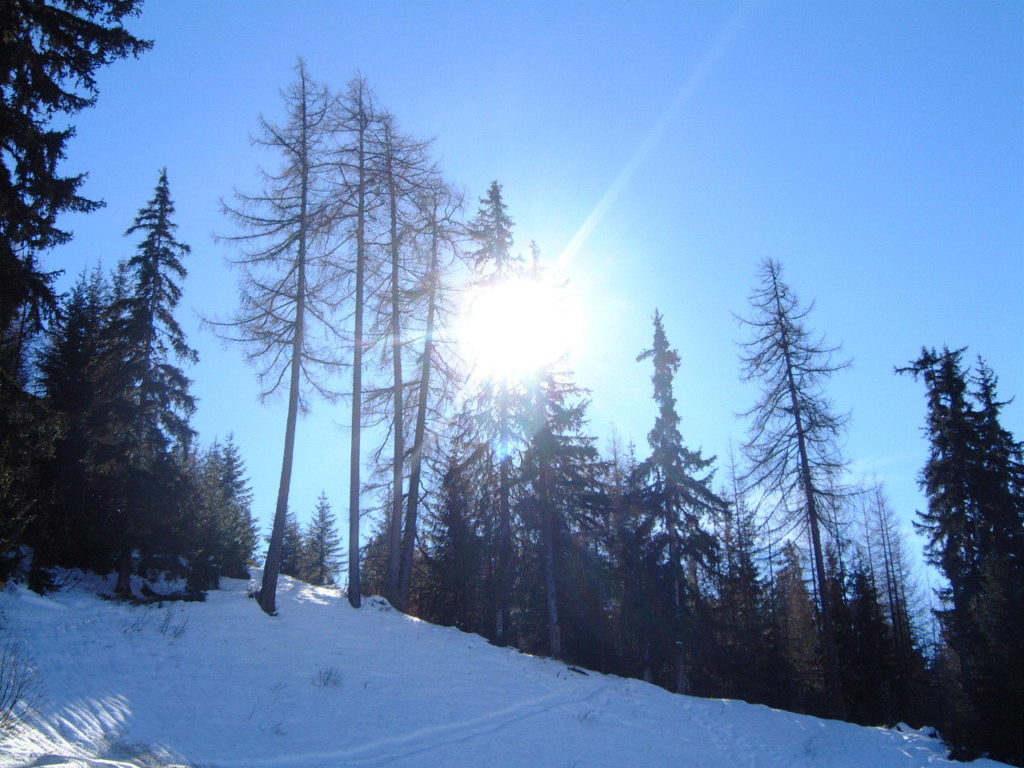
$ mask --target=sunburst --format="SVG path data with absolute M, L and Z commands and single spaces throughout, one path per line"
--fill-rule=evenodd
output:
M 469 296 L 457 330 L 459 349 L 476 377 L 495 380 L 519 380 L 535 376 L 544 368 L 555 363 L 578 347 L 582 339 L 583 315 L 579 301 L 568 285 L 553 283 L 543 278 L 524 276 L 509 278 L 478 288 Z

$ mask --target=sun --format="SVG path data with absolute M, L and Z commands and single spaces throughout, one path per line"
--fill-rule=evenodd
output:
M 578 347 L 582 336 L 582 314 L 579 301 L 567 284 L 555 284 L 543 278 L 524 276 L 508 278 L 476 289 L 468 298 L 457 329 L 459 348 L 475 377 L 494 380 L 517 380 L 533 377 L 544 368 L 555 363 Z

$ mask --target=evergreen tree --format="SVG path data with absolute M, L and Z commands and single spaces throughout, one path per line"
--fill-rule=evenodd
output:
M 929 537 L 926 552 L 930 563 L 940 568 L 949 585 L 938 591 L 946 606 L 938 612 L 944 637 L 956 655 L 967 711 L 961 713 L 954 727 L 960 739 L 973 746 L 990 750 L 999 758 L 1024 764 L 1024 747 L 1013 719 L 1024 707 L 1024 551 L 1024 446 L 1000 425 L 995 374 L 980 361 L 972 392 L 961 362 L 963 351 L 944 348 L 941 353 L 927 349 L 907 367 L 898 370 L 922 378 L 927 389 L 929 454 L 920 482 L 929 503 L 926 512 L 919 512 L 919 530 Z
M 123 27 L 123 20 L 139 13 L 141 0 L 52 0 L 45 2 L 11 0 L 0 7 L 0 101 L 0 212 L 0 351 L 0 368 L 6 376 L 16 369 L 26 334 L 39 327 L 42 311 L 56 304 L 52 289 L 53 274 L 40 269 L 38 253 L 70 240 L 72 234 L 57 227 L 59 215 L 69 212 L 90 212 L 102 205 L 78 194 L 86 174 L 63 176 L 57 170 L 75 130 L 62 119 L 93 105 L 98 97 L 95 70 L 125 56 L 136 56 L 151 47 L 151 42 L 135 38 Z
M 722 553 L 714 573 L 714 596 L 710 601 L 713 625 L 701 660 L 702 678 L 711 677 L 711 686 L 705 684 L 704 690 L 710 695 L 783 706 L 786 702 L 779 697 L 776 682 L 786 662 L 776 636 L 772 631 L 768 590 L 760 579 L 756 563 L 758 553 L 754 515 L 740 490 L 733 465 L 733 486 L 730 502 L 719 515 L 716 536 Z
M 39 512 L 38 505 L 40 497 L 46 490 L 39 485 L 38 463 L 50 455 L 60 425 L 39 398 L 29 392 L 19 383 L 7 377 L 0 370 L 0 490 L 0 580 L 4 578 L 18 566 L 21 559 L 20 545 L 24 543 L 25 529 Z
M 180 282 L 187 274 L 181 260 L 191 249 L 176 239 L 167 174 L 162 170 L 152 200 L 141 209 L 125 235 L 142 234 L 142 240 L 123 268 L 124 292 L 113 302 L 114 319 L 110 329 L 112 336 L 103 373 L 106 388 L 117 404 L 108 435 L 110 441 L 104 463 L 122 495 L 120 509 L 121 536 L 116 594 L 129 595 L 132 551 L 160 538 L 159 525 L 172 532 L 174 520 L 179 513 L 175 490 L 182 472 L 173 450 L 186 448 L 193 434 L 188 421 L 196 406 L 189 389 L 190 382 L 175 362 L 191 363 L 197 360 L 173 314 L 181 296 Z
M 241 579 L 249 578 L 248 568 L 254 556 L 258 541 L 257 527 L 251 511 L 251 495 L 243 462 L 230 434 L 225 444 L 215 442 L 200 459 L 194 462 L 192 485 L 198 489 L 198 508 L 193 509 L 194 523 L 194 549 L 209 561 L 207 582 L 213 582 L 208 586 L 197 586 L 197 590 L 216 586 L 215 577 L 223 576 Z
M 789 540 L 783 545 L 781 566 L 775 577 L 776 618 L 780 640 L 784 649 L 789 674 L 779 681 L 788 694 L 786 708 L 805 713 L 820 713 L 823 689 L 821 671 L 819 634 L 813 601 L 805 577 L 800 551 L 793 541 Z
M 447 460 L 441 483 L 440 498 L 435 510 L 427 516 L 424 579 L 418 592 L 417 603 L 422 617 L 433 622 L 467 631 L 486 631 L 482 600 L 485 566 L 484 542 L 477 530 L 469 473 L 474 456 L 462 458 L 452 453 Z
M 511 580 L 515 550 L 513 538 L 513 463 L 516 439 L 515 420 L 525 404 L 506 379 L 485 383 L 477 398 L 484 438 L 491 446 L 497 469 L 497 485 L 493 495 L 497 513 L 493 536 L 494 565 L 493 569 L 494 639 L 500 645 L 507 643 L 511 636 Z M 478 281 L 486 283 L 501 281 L 513 275 L 520 269 L 521 260 L 511 254 L 513 225 L 502 196 L 502 186 L 493 180 L 486 196 L 480 199 L 481 204 L 476 216 L 468 224 L 469 234 L 478 247 L 471 255 Z
M 684 445 L 678 426 L 680 421 L 673 392 L 673 381 L 679 366 L 679 356 L 668 344 L 660 313 L 655 311 L 653 346 L 638 356 L 637 361 L 651 360 L 654 368 L 652 379 L 658 415 L 648 438 L 652 454 L 637 467 L 637 477 L 643 488 L 643 501 L 657 516 L 661 533 L 667 541 L 667 574 L 671 590 L 671 612 L 668 617 L 668 630 L 677 649 L 674 653 L 674 691 L 684 694 L 688 689 L 687 642 L 695 639 L 694 612 L 698 586 L 692 575 L 688 578 L 686 571 L 694 573 L 697 566 L 707 564 L 715 555 L 715 542 L 704 526 L 704 518 L 721 512 L 725 504 L 709 489 L 714 458 L 704 458 L 699 450 L 694 451 Z
M 473 263 L 478 273 L 486 277 L 501 280 L 520 269 L 521 259 L 512 254 L 513 238 L 512 232 L 514 224 L 507 211 L 507 207 L 503 199 L 502 187 L 496 180 L 491 183 L 485 196 L 480 199 L 480 207 L 477 214 L 468 226 L 470 235 L 478 247 L 472 254 Z
M 853 722 L 868 725 L 891 725 L 897 723 L 895 708 L 896 700 L 895 687 L 898 677 L 896 650 L 891 625 L 885 620 L 880 597 L 870 572 L 869 563 L 859 552 L 846 577 L 846 583 L 839 585 L 843 592 L 843 600 L 835 602 L 839 613 L 837 620 L 837 642 L 842 663 L 843 687 L 849 701 L 848 718 Z
M 625 451 L 614 439 L 606 486 L 609 510 L 609 524 L 605 546 L 618 600 L 613 620 L 617 630 L 615 644 L 620 674 L 653 681 L 655 638 L 659 629 L 653 589 L 656 579 L 661 550 L 652 532 L 658 518 L 642 504 L 633 445 Z
M 48 408 L 57 415 L 61 427 L 52 455 L 43 460 L 40 467 L 41 507 L 28 532 L 28 543 L 34 548 L 34 563 L 43 567 L 50 565 L 87 568 L 105 573 L 112 565 L 109 511 L 116 502 L 106 494 L 93 468 L 96 444 L 109 427 L 109 403 L 103 400 L 104 385 L 99 378 L 109 342 L 109 326 L 112 320 L 113 287 L 97 266 L 92 272 L 82 274 L 60 304 L 55 321 L 48 330 L 38 361 L 39 385 Z
M 334 585 L 338 572 L 344 567 L 341 540 L 336 530 L 336 522 L 326 495 L 321 492 L 313 517 L 303 533 L 302 546 L 302 557 L 300 569 L 301 578 L 308 583 L 319 586 Z
M 549 369 L 538 374 L 538 380 L 532 385 L 533 415 L 528 431 L 531 436 L 524 453 L 521 472 L 530 489 L 521 502 L 529 527 L 537 531 L 539 535 L 547 634 L 546 650 L 552 657 L 561 658 L 563 654 L 563 630 L 560 616 L 565 610 L 558 594 L 565 592 L 571 565 L 582 566 L 587 552 L 581 536 L 572 537 L 573 532 L 586 530 L 588 508 L 593 509 L 598 499 L 598 479 L 601 472 L 592 438 L 583 434 L 587 401 L 568 375 Z M 586 568 L 575 573 L 577 584 L 586 585 Z M 581 609 L 582 603 L 569 599 L 568 603 Z M 580 643 L 582 632 L 576 632 L 575 642 Z M 581 596 L 590 590 L 580 589 Z
M 286 513 L 281 540 L 281 560 L 280 573 L 298 579 L 302 579 L 303 541 L 302 533 L 295 514 L 289 511 Z M 266 542 L 270 546 L 271 538 L 267 537 Z
M 257 526 L 251 510 L 252 496 L 242 457 L 230 433 L 218 452 L 210 452 L 217 482 L 218 526 L 220 539 L 223 543 L 219 562 L 221 574 L 230 578 L 249 579 L 248 568 L 253 559 L 258 541 Z
M 29 391 L 25 349 L 57 304 L 52 285 L 56 273 L 45 271 L 40 262 L 41 252 L 70 240 L 72 234 L 58 227 L 58 219 L 63 213 L 92 211 L 102 204 L 79 195 L 85 174 L 65 176 L 58 170 L 74 131 L 65 118 L 96 103 L 96 69 L 117 59 L 141 53 L 152 45 L 127 33 L 121 20 L 138 12 L 139 0 L 93 0 L 82 2 L 8 0 L 0 5 L 0 157 L 0 576 L 16 563 L 26 525 L 39 512 L 38 501 L 45 488 L 36 487 L 38 464 L 51 454 L 59 425 L 39 399 Z

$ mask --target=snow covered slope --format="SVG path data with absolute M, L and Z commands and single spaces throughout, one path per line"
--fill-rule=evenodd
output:
M 45 598 L 15 586 L 0 594 L 3 632 L 21 638 L 30 650 L 41 681 L 37 712 L 30 725 L 0 741 L 0 766 L 202 766 L 206 768 L 308 768 L 348 766 L 486 766 L 529 767 L 670 766 L 738 768 L 744 766 L 886 768 L 947 765 L 941 744 L 921 733 L 871 729 L 734 702 L 677 696 L 636 680 L 573 672 L 560 663 L 490 646 L 478 637 L 404 617 L 379 600 L 368 600 L 360 611 L 351 609 L 337 590 L 316 588 L 282 577 L 276 619 L 264 616 L 246 595 L 248 583 L 224 580 L 226 588 L 199 604 L 174 603 L 168 608 L 128 606 L 99 599 L 95 591 L 110 588 L 89 576 L 75 586 Z M 978 768 L 998 764 L 977 760 Z

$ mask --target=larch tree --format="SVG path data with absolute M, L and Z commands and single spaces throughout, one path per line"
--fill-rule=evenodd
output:
M 425 454 L 428 448 L 428 415 L 439 417 L 444 406 L 453 396 L 457 375 L 450 359 L 450 351 L 437 339 L 453 313 L 446 278 L 447 271 L 460 252 L 457 241 L 458 231 L 455 219 L 463 200 L 438 178 L 416 199 L 422 220 L 417 242 L 426 257 L 426 267 L 415 290 L 416 296 L 425 309 L 421 352 L 419 358 L 419 378 L 415 385 L 415 421 L 410 451 L 410 476 L 405 519 L 402 533 L 398 596 L 398 606 L 406 611 L 409 604 Z
M 380 204 L 379 183 L 379 117 L 372 92 L 365 78 L 356 75 L 349 83 L 345 95 L 335 104 L 334 117 L 336 128 L 344 137 L 342 145 L 335 150 L 332 162 L 335 168 L 337 188 L 334 193 L 337 216 L 346 222 L 347 236 L 354 250 L 349 269 L 354 281 L 354 301 L 352 317 L 352 338 L 351 432 L 349 454 L 349 512 L 348 599 L 353 608 L 361 605 L 360 542 L 362 437 L 364 353 L 369 345 L 365 323 L 367 311 L 367 284 L 370 268 L 370 229 L 376 209 Z
M 231 262 L 240 273 L 240 307 L 229 321 L 211 321 L 223 338 L 243 344 L 247 360 L 257 368 L 264 399 L 287 390 L 287 410 L 282 463 L 273 525 L 259 596 L 259 607 L 272 616 L 276 611 L 276 589 L 288 505 L 298 414 L 307 407 L 306 395 L 310 390 L 331 397 L 322 377 L 325 368 L 337 364 L 337 342 L 333 314 L 340 300 L 337 270 L 329 260 L 329 245 L 333 222 L 326 200 L 327 148 L 332 130 L 330 93 L 311 78 L 303 61 L 298 61 L 295 82 L 283 93 L 288 118 L 279 126 L 261 118 L 255 144 L 281 153 L 281 168 L 275 173 L 264 172 L 264 190 L 253 195 L 236 192 L 236 203 L 223 207 L 243 232 L 226 238 L 240 247 L 242 254 Z
M 823 389 L 827 379 L 847 364 L 832 362 L 836 349 L 813 337 L 804 323 L 814 305 L 804 308 L 782 277 L 782 267 L 778 261 L 766 260 L 760 267 L 760 283 L 750 296 L 751 315 L 739 321 L 750 331 L 741 355 L 744 381 L 760 382 L 761 398 L 744 415 L 751 419 L 748 438 L 743 447 L 750 464 L 745 479 L 761 490 L 762 496 L 782 517 L 782 525 L 807 531 L 811 542 L 814 573 L 820 609 L 822 643 L 825 650 L 825 685 L 830 715 L 841 718 L 845 710 L 833 630 L 833 609 L 826 586 L 823 539 L 827 510 L 835 499 L 837 480 L 844 463 L 837 444 L 847 416 L 836 414 Z
M 884 611 L 892 629 L 896 668 L 894 684 L 896 710 L 905 720 L 922 712 L 919 695 L 925 660 L 919 649 L 916 604 L 919 593 L 912 576 L 912 567 L 907 556 L 905 541 L 901 528 L 880 483 L 868 490 L 863 510 L 865 517 L 865 539 L 877 589 L 880 594 Z
M 385 417 L 390 421 L 391 457 L 390 508 L 386 516 L 388 562 L 386 573 L 385 595 L 395 604 L 401 604 L 399 589 L 401 565 L 401 551 L 406 453 L 406 412 L 404 362 L 408 340 L 407 315 L 421 305 L 410 300 L 417 273 L 422 272 L 414 263 L 421 254 L 411 245 L 419 211 L 415 203 L 416 196 L 437 179 L 427 152 L 428 144 L 414 140 L 399 132 L 393 115 L 383 115 L 380 121 L 379 158 L 381 188 L 386 229 L 384 235 L 385 251 L 383 271 L 386 275 L 385 285 L 381 294 L 384 306 L 377 307 L 380 333 L 388 342 L 381 347 L 385 357 L 390 359 L 391 371 L 390 387 L 385 389 Z

